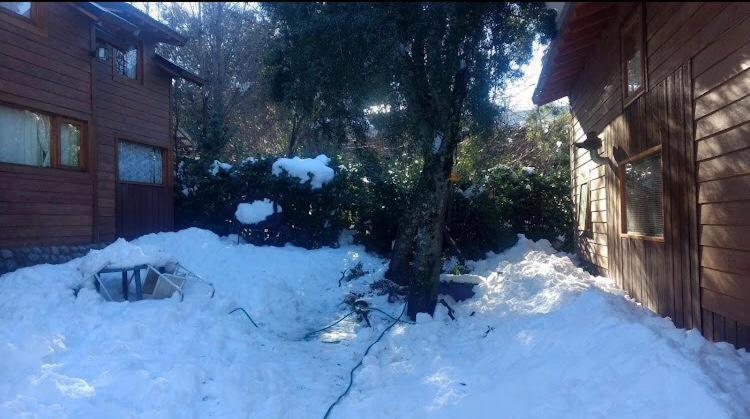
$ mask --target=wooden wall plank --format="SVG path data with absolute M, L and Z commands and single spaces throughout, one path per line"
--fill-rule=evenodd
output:
M 738 250 L 701 246 L 701 266 L 710 268 L 726 272 L 742 274 L 747 274 L 750 270 L 750 253 Z
M 739 300 L 733 297 L 718 293 L 704 288 L 702 291 L 702 306 L 715 313 L 721 313 L 721 323 L 723 327 L 724 320 L 723 317 L 725 316 L 731 319 L 735 319 L 743 324 L 750 324 L 750 305 L 745 301 Z M 715 340 L 724 340 L 725 332 L 722 326 L 720 331 L 720 336 Z M 714 328 L 714 335 L 716 338 L 717 332 L 717 323 L 715 317 Z
M 735 201 L 733 202 L 726 202 L 711 204 L 707 204 L 701 205 L 700 216 L 700 224 L 705 225 L 742 226 L 750 226 L 750 201 Z
M 750 175 L 745 175 L 734 177 L 698 183 L 698 202 L 702 204 L 704 203 L 723 202 L 733 202 L 750 199 L 750 188 L 748 188 L 750 180 Z
M 700 140 L 697 144 L 697 160 L 701 161 L 750 147 L 750 123 L 746 122 L 738 126 L 716 135 Z
M 706 268 L 701 268 L 702 280 L 701 286 L 705 288 L 721 294 L 732 296 L 736 298 L 750 303 L 750 276 L 733 273 L 719 271 L 714 269 Z

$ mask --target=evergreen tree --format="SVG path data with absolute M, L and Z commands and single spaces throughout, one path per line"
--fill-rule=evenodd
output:
M 334 138 L 363 141 L 370 126 L 387 130 L 396 138 L 410 142 L 422 161 L 422 172 L 401 219 L 389 269 L 389 277 L 398 282 L 410 284 L 408 313 L 413 319 L 418 312 L 433 312 L 436 303 L 450 174 L 458 144 L 466 137 L 489 138 L 499 109 L 491 100 L 491 92 L 501 89 L 508 80 L 519 75 L 519 67 L 531 58 L 533 40 L 547 41 L 554 31 L 554 12 L 546 9 L 543 3 L 276 3 L 264 5 L 276 30 L 268 60 L 276 94 L 300 118 Z M 372 117 L 372 109 L 376 109 L 377 118 Z

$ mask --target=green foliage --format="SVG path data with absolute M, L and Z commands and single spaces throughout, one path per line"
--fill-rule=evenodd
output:
M 333 141 L 363 140 L 370 123 L 380 132 L 380 136 L 393 142 L 409 143 L 410 149 L 429 156 L 436 132 L 447 133 L 458 126 L 462 137 L 469 135 L 488 137 L 500 109 L 491 99 L 490 92 L 500 89 L 509 79 L 519 76 L 519 68 L 531 58 L 533 40 L 548 41 L 554 32 L 554 13 L 541 3 L 468 3 L 464 2 L 442 3 L 352 3 L 319 2 L 315 3 L 266 3 L 262 5 L 276 31 L 265 60 L 267 77 L 272 81 L 274 97 L 316 130 L 324 130 Z M 367 111 L 373 107 L 387 110 L 374 116 Z
M 458 185 L 453 196 L 449 226 L 451 235 L 466 259 L 480 258 L 489 250 L 498 252 L 515 243 L 517 234 L 521 233 L 534 240 L 547 239 L 553 243 L 561 241 L 564 248 L 569 248 L 571 244 L 572 219 L 571 204 L 569 193 L 569 178 L 563 172 L 557 171 L 542 172 L 521 167 L 500 165 L 488 171 L 480 178 L 471 183 L 462 183 Z
M 312 189 L 308 183 L 300 184 L 297 178 L 271 175 L 271 167 L 276 158 L 258 158 L 253 162 L 236 164 L 230 171 L 220 170 L 215 175 L 209 174 L 210 166 L 193 161 L 181 163 L 177 179 L 177 223 L 180 228 L 195 226 L 210 229 L 222 235 L 239 233 L 252 244 L 283 245 L 288 242 L 303 247 L 336 246 L 342 230 L 352 230 L 355 241 L 370 250 L 387 257 L 396 234 L 398 220 L 406 209 L 408 193 L 419 174 L 419 162 L 399 158 L 387 165 L 365 156 L 355 160 L 329 164 L 336 169 L 334 180 L 319 189 Z M 449 234 L 459 247 L 462 256 L 471 259 L 481 258 L 488 251 L 500 251 L 515 243 L 517 232 L 535 240 L 544 238 L 554 242 L 561 236 L 570 241 L 571 218 L 568 177 L 561 172 L 551 171 L 541 172 L 525 170 L 521 167 L 498 166 L 472 182 L 464 181 L 454 187 L 448 220 Z M 282 207 L 282 213 L 251 229 L 238 224 L 233 216 L 238 204 L 269 198 Z M 446 256 L 459 255 L 450 243 L 445 243 Z
M 355 240 L 364 245 L 369 250 L 388 256 L 397 228 L 397 222 L 407 204 L 407 196 L 414 183 L 419 172 L 420 162 L 403 159 L 393 159 L 389 164 L 383 163 L 370 154 L 360 153 L 357 159 L 348 162 L 342 172 L 344 179 L 341 185 L 347 189 L 345 195 L 348 199 L 351 217 L 349 228 L 355 232 Z
M 547 171 L 562 171 L 568 173 L 569 167 L 569 147 L 571 123 L 570 114 L 567 107 L 550 104 L 525 112 L 522 120 L 515 124 L 497 123 L 491 140 L 487 141 L 477 137 L 469 137 L 459 146 L 456 161 L 456 170 L 462 179 L 472 179 L 483 176 L 485 171 L 502 164 L 543 168 Z

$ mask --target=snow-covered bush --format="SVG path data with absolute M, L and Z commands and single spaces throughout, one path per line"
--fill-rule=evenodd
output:
M 240 234 L 250 242 L 258 244 L 283 245 L 288 242 L 298 246 L 310 248 L 336 244 L 340 231 L 346 224 L 344 218 L 346 211 L 341 204 L 346 201 L 337 197 L 341 190 L 331 168 L 323 182 L 317 176 L 307 177 L 306 181 L 300 182 L 300 173 L 289 174 L 286 170 L 273 170 L 274 165 L 279 159 L 267 157 L 266 158 L 246 159 L 241 163 L 224 167 L 217 171 L 204 170 L 200 161 L 189 161 L 181 167 L 182 176 L 177 178 L 176 190 L 189 193 L 177 192 L 176 223 L 178 228 L 195 226 L 209 229 L 219 234 Z M 235 218 L 239 204 L 264 200 L 275 203 L 284 210 L 269 215 L 263 220 L 253 224 L 244 225 Z
M 248 159 L 212 174 L 196 162 L 182 164 L 177 181 L 177 227 L 182 228 L 194 226 L 210 229 L 219 234 L 240 234 L 254 244 L 282 245 L 288 243 L 308 248 L 337 245 L 342 229 L 352 230 L 355 242 L 380 255 L 388 255 L 404 210 L 409 205 L 407 197 L 419 172 L 417 166 L 403 166 L 405 162 L 392 162 L 386 168 L 378 161 L 361 158 L 355 162 L 324 159 L 324 166 L 329 170 L 317 170 L 312 177 L 300 171 L 273 170 L 280 167 L 279 161 L 289 162 L 295 159 L 266 158 Z M 544 238 L 554 243 L 561 235 L 570 241 L 571 223 L 568 177 L 556 172 L 530 171 L 520 167 L 498 166 L 473 183 L 457 183 L 450 203 L 448 224 L 449 234 L 465 258 L 478 259 L 488 251 L 500 251 L 514 244 L 518 232 L 536 240 Z M 234 217 L 239 204 L 264 200 L 275 203 L 284 211 L 274 213 L 256 224 L 243 225 Z M 446 241 L 446 257 L 459 255 L 454 245 Z M 306 160 L 322 163 L 324 158 Z

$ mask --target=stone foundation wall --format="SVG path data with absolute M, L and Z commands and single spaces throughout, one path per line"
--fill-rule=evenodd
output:
M 60 246 L 33 246 L 13 248 L 4 248 L 0 249 L 0 275 L 6 273 L 13 271 L 19 268 L 45 263 L 54 264 L 64 263 L 76 258 L 84 256 L 92 249 L 100 249 L 106 246 L 108 243 L 103 242 L 84 245 Z

